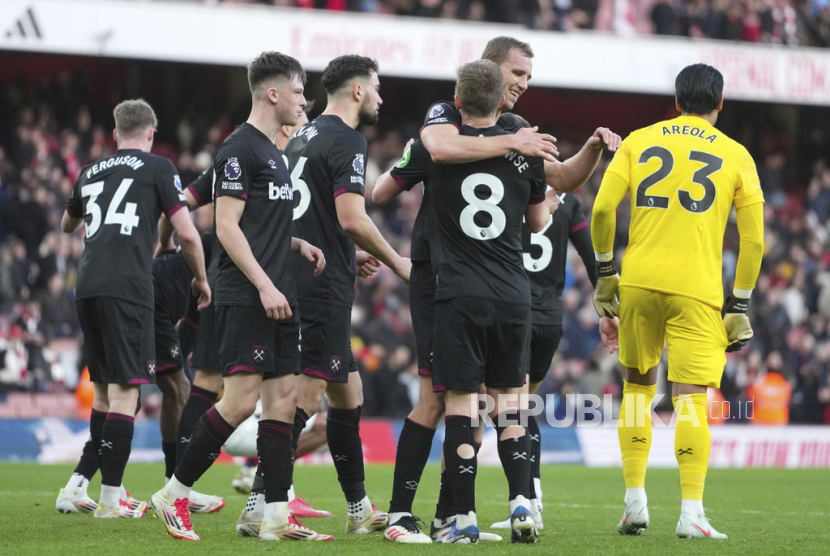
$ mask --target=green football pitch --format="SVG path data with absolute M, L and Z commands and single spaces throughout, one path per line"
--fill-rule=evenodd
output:
M 193 516 L 194 529 L 203 539 L 198 543 L 174 540 L 150 511 L 142 520 L 94 520 L 90 514 L 59 514 L 54 507 L 55 497 L 72 472 L 72 466 L 44 466 L 33 464 L 0 464 L 0 554 L 50 555 L 101 554 L 120 556 L 155 554 L 198 555 L 274 553 L 297 555 L 348 555 L 411 554 L 442 550 L 487 554 L 527 553 L 544 554 L 783 554 L 788 552 L 826 554 L 830 551 L 830 473 L 826 470 L 781 470 L 775 469 L 711 470 L 707 479 L 705 505 L 713 526 L 731 537 L 725 541 L 677 540 L 674 531 L 679 512 L 679 484 L 676 470 L 650 469 L 647 480 L 651 526 L 641 537 L 621 537 L 614 529 L 622 514 L 623 481 L 620 469 L 591 469 L 580 466 L 543 466 L 544 524 L 539 545 L 510 545 L 508 535 L 502 543 L 484 543 L 477 546 L 405 546 L 383 541 L 380 533 L 361 537 L 344 535 L 346 507 L 332 466 L 305 466 L 295 469 L 295 489 L 316 507 L 333 511 L 333 519 L 305 519 L 304 523 L 317 531 L 337 536 L 332 543 L 270 542 L 237 537 L 233 528 L 247 498 L 230 488 L 236 467 L 217 464 L 196 484 L 198 491 L 225 496 L 228 505 L 219 513 Z M 506 482 L 499 468 L 481 468 L 478 476 L 477 503 L 479 524 L 482 528 L 507 516 Z M 124 481 L 135 497 L 145 500 L 163 484 L 163 467 L 159 464 L 135 464 L 128 466 Z M 392 466 L 369 466 L 366 470 L 367 492 L 375 504 L 386 510 L 391 491 Z M 432 517 L 438 489 L 438 468 L 428 466 L 413 510 L 427 522 Z M 98 475 L 88 491 L 95 499 L 100 488 Z

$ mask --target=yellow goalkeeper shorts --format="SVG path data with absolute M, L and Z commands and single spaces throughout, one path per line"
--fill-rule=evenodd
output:
M 620 301 L 619 354 L 620 363 L 643 374 L 658 364 L 663 351 L 664 343 L 668 343 L 668 379 L 674 382 L 719 388 L 726 359 L 727 338 L 720 311 L 715 307 L 688 297 L 623 285 L 619 290 Z

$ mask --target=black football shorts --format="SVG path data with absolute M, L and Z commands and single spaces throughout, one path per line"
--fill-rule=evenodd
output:
M 528 380 L 532 383 L 541 382 L 545 377 L 550 367 L 551 362 L 558 347 L 563 334 L 563 329 L 562 325 L 537 325 L 532 325 L 531 335 L 529 365 L 529 375 Z
M 221 332 L 218 336 L 218 355 L 224 377 L 238 373 L 262 373 L 264 379 L 298 374 L 300 361 L 300 320 L 297 308 L 292 308 L 292 317 L 284 320 L 275 320 L 268 317 L 264 308 L 260 305 L 217 305 L 216 310 L 216 329 Z
M 177 332 L 174 325 L 171 321 L 169 316 L 162 312 L 157 307 L 154 312 L 155 348 L 156 372 L 159 375 L 177 372 L 178 370 L 183 368 L 183 358 Z
M 434 295 L 435 291 L 435 277 L 429 262 L 414 262 L 412 266 L 409 286 L 411 315 L 417 350 L 418 362 L 418 373 L 422 376 L 432 376 L 433 360 Z
M 302 374 L 322 379 L 329 382 L 346 383 L 350 372 L 357 372 L 357 366 L 350 346 L 351 326 L 351 309 L 332 304 L 300 301 L 302 341 L 301 362 L 300 366 Z
M 154 358 L 154 342 L 153 309 L 121 299 L 110 297 L 84 298 L 76 302 L 80 322 L 84 337 L 84 349 L 91 382 L 105 384 L 147 384 L 155 382 L 156 364 Z
M 221 371 L 221 366 L 219 360 L 216 321 L 216 309 L 212 301 L 209 305 L 200 311 L 199 324 L 193 344 L 193 350 L 191 358 L 191 363 L 194 369 L 212 371 L 210 370 Z
M 435 382 L 448 390 L 478 392 L 481 381 L 489 388 L 517 388 L 523 385 L 527 371 L 531 324 L 531 311 L 528 305 L 501 302 L 475 297 L 457 297 L 435 302 L 434 357 Z

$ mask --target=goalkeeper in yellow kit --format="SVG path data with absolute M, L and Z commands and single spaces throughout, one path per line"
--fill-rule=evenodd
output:
M 623 534 L 639 534 L 649 523 L 644 484 L 651 438 L 650 405 L 655 394 L 656 372 L 665 342 L 668 346 L 668 378 L 674 383 L 672 393 L 677 419 L 674 449 L 679 464 L 682 500 L 676 535 L 685 538 L 727 538 L 709 525 L 703 511 L 702 498 L 711 442 L 706 415 L 707 387 L 719 388 L 727 351 L 738 350 L 753 336 L 746 310 L 760 267 L 763 249 L 763 197 L 754 163 L 745 148 L 714 127 L 722 102 L 723 77 L 717 69 L 701 63 L 684 68 L 676 78 L 676 105 L 682 116 L 635 131 L 625 139 L 606 172 L 593 209 L 591 234 L 600 276 L 594 294 L 594 304 L 601 317 L 619 315 L 619 352 L 624 371 L 624 390 L 618 430 L 626 488 L 625 510 L 617 531 Z M 733 203 L 736 210 L 740 247 L 734 290 L 728 299 L 723 320 L 722 251 L 724 229 Z M 630 242 L 624 254 L 621 278 L 614 269 L 613 252 L 617 207 L 628 192 L 631 196 Z

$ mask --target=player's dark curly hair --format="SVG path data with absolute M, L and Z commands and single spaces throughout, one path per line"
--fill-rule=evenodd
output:
M 455 93 L 461 100 L 464 111 L 473 116 L 488 116 L 494 113 L 500 106 L 504 95 L 503 90 L 503 77 L 500 69 L 496 64 L 488 60 L 477 60 L 460 66 L 457 71 L 457 78 Z
M 722 74 L 715 68 L 706 64 L 700 63 L 685 67 L 678 75 L 675 82 L 676 96 L 681 109 L 685 113 L 702 115 L 710 113 L 718 107 L 722 96 L 724 82 Z
M 251 91 L 267 80 L 272 79 L 285 79 L 290 80 L 298 77 L 304 85 L 307 79 L 306 73 L 299 61 L 291 56 L 274 51 L 264 51 L 248 65 L 248 80 Z
M 489 60 L 499 65 L 506 60 L 511 50 L 517 49 L 529 58 L 533 58 L 534 54 L 529 44 L 518 40 L 514 38 L 505 36 L 500 36 L 492 39 L 488 42 L 482 54 L 481 59 L 485 60 Z
M 333 94 L 337 92 L 348 82 L 356 77 L 369 77 L 373 72 L 377 73 L 379 69 L 378 62 L 370 58 L 357 55 L 344 55 L 331 60 L 323 72 L 321 80 L 323 86 L 329 94 Z

